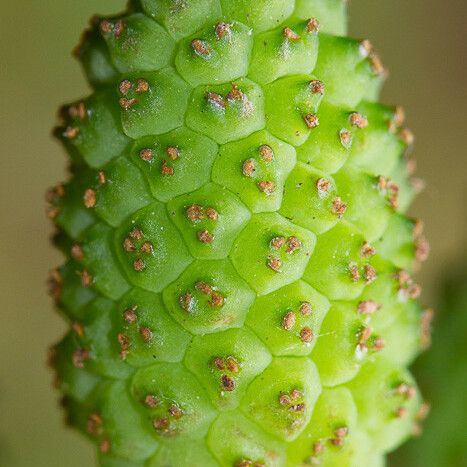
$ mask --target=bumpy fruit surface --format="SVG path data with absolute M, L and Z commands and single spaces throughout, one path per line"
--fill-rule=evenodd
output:
M 445 275 L 439 278 L 442 285 L 436 319 L 436 329 L 431 350 L 417 361 L 414 370 L 427 394 L 430 405 L 425 405 L 419 416 L 420 420 L 430 412 L 430 416 L 423 427 L 417 427 L 417 431 L 421 436 L 404 446 L 394 457 L 394 466 L 413 467 L 422 467 L 467 466 L 467 455 L 464 425 L 467 418 L 467 401 L 460 395 L 464 394 L 467 386 L 467 358 L 465 333 L 467 329 L 467 279 L 466 258 L 464 255 L 459 266 L 450 268 L 447 280 Z
M 88 435 L 98 446 L 100 464 L 107 467 L 181 467 L 382 466 L 386 455 L 411 434 L 422 399 L 407 368 L 427 340 L 429 315 L 415 302 L 421 290 L 411 277 L 412 265 L 428 253 L 420 223 L 404 216 L 415 191 L 410 175 L 413 164 L 407 154 L 413 137 L 403 126 L 403 110 L 376 103 L 386 73 L 370 42 L 346 38 L 346 9 L 344 0 L 132 0 L 126 13 L 112 18 L 94 18 L 76 53 L 95 93 L 62 109 L 63 124 L 56 132 L 71 157 L 71 179 L 49 191 L 50 215 L 58 228 L 56 243 L 68 256 L 65 264 L 51 273 L 50 289 L 72 329 L 53 350 L 52 359 L 70 423 Z

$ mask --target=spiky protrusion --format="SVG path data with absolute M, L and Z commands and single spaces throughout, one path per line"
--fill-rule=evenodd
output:
M 414 192 L 407 175 L 405 154 L 414 137 L 403 125 L 403 111 L 376 103 L 378 91 L 386 72 L 370 43 L 345 38 L 345 2 L 340 0 L 205 0 L 187 1 L 143 0 L 131 3 L 130 12 L 115 18 L 95 18 L 77 52 L 95 92 L 91 97 L 62 109 L 63 124 L 56 132 L 72 157 L 71 180 L 48 191 L 49 215 L 61 231 L 57 241 L 67 254 L 67 264 L 51 273 L 50 292 L 72 323 L 72 330 L 55 349 L 54 363 L 71 422 L 96 441 L 102 466 L 295 466 L 304 465 L 375 466 L 410 433 L 421 399 L 406 367 L 429 340 L 430 312 L 423 312 L 415 301 L 421 290 L 409 275 L 415 261 L 425 260 L 429 250 L 420 225 L 404 216 Z

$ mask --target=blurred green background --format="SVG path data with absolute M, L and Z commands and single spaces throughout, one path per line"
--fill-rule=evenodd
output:
M 0 467 L 87 467 L 93 465 L 93 452 L 88 443 L 77 434 L 63 428 L 62 415 L 57 406 L 58 395 L 51 388 L 51 374 L 45 367 L 46 348 L 62 334 L 64 327 L 45 292 L 45 279 L 48 269 L 62 260 L 48 244 L 51 228 L 44 214 L 44 189 L 64 177 L 65 158 L 60 148 L 49 136 L 58 106 L 87 92 L 79 67 L 69 54 L 91 14 L 117 12 L 125 3 L 120 0 L 0 0 L 0 129 L 2 153 L 0 160 L 0 262 L 1 322 L 0 343 Z M 463 0 L 353 0 L 350 6 L 352 36 L 370 38 L 380 52 L 391 74 L 383 95 L 385 103 L 403 103 L 408 114 L 408 122 L 417 136 L 418 175 L 426 181 L 427 187 L 413 207 L 413 212 L 425 220 L 427 234 L 432 244 L 432 256 L 419 277 L 424 285 L 424 300 L 436 306 L 440 279 L 455 263 L 463 262 L 460 256 L 466 240 L 467 155 L 466 151 L 467 63 L 467 2 Z M 402 466 L 402 460 L 396 460 L 393 465 Z

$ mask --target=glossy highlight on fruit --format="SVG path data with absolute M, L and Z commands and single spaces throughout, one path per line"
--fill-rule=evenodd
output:
M 87 435 L 97 446 L 99 465 L 106 467 L 287 467 L 317 465 L 325 467 L 383 466 L 385 455 L 409 437 L 419 422 L 422 397 L 407 367 L 428 343 L 431 313 L 417 303 L 421 288 L 412 278 L 414 267 L 428 256 L 422 223 L 405 215 L 418 186 L 413 182 L 412 135 L 404 126 L 404 110 L 378 103 L 378 94 L 387 72 L 369 41 L 346 38 L 346 1 L 337 0 L 134 0 L 121 16 L 93 18 L 76 52 L 94 92 L 88 97 L 63 107 L 56 135 L 70 156 L 70 178 L 48 191 L 49 215 L 58 230 L 53 240 L 66 256 L 64 265 L 52 270 L 48 288 L 71 330 L 50 352 L 69 423 Z

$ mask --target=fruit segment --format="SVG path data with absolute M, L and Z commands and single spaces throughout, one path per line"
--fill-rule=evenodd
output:
M 126 13 L 111 17 L 94 17 L 75 53 L 92 88 L 92 95 L 63 107 L 55 134 L 70 157 L 70 177 L 47 192 L 48 216 L 56 224 L 55 244 L 65 255 L 64 265 L 52 270 L 47 287 L 71 329 L 51 351 L 50 360 L 56 371 L 55 383 L 63 395 L 68 422 L 89 436 L 98 449 L 97 462 L 101 467 L 362 467 L 383 467 L 386 454 L 409 437 L 423 399 L 407 367 L 428 343 L 431 315 L 417 301 L 422 290 L 413 277 L 414 268 L 430 253 L 421 222 L 405 215 L 421 184 L 413 180 L 412 134 L 405 126 L 403 108 L 379 104 L 379 91 L 387 73 L 370 41 L 347 38 L 347 2 L 343 0 L 130 0 Z

